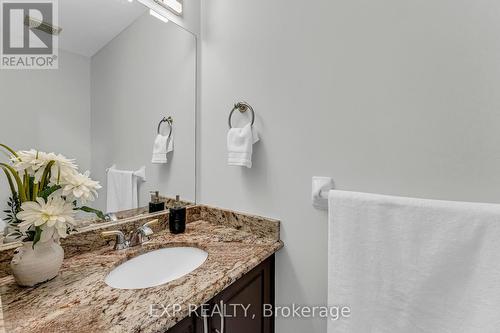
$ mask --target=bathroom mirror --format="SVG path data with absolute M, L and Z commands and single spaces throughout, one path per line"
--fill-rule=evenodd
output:
M 128 211 L 126 215 L 147 213 L 147 206 L 151 200 L 150 191 L 159 191 L 160 196 L 171 197 L 178 195 L 185 201 L 195 202 L 195 150 L 196 40 L 194 35 L 146 6 L 144 1 L 112 0 L 58 0 L 57 5 L 57 26 L 27 32 L 34 41 L 37 37 L 43 42 L 48 30 L 54 36 L 57 68 L 0 68 L 0 142 L 17 151 L 33 149 L 48 153 L 53 152 L 74 159 L 82 174 L 89 169 L 91 178 L 99 182 L 102 188 L 98 190 L 98 199 L 86 204 L 105 213 Z M 5 210 L 11 193 L 5 175 L 0 173 L 0 209 Z M 137 186 L 115 179 L 113 185 L 108 184 L 108 172 L 132 173 Z M 37 17 L 21 18 L 26 26 L 37 22 Z M 7 154 L 0 154 L 0 162 L 8 163 Z M 153 151 L 156 140 L 156 161 L 161 163 L 153 163 Z M 6 213 L 1 213 L 3 220 L 0 231 L 5 227 Z

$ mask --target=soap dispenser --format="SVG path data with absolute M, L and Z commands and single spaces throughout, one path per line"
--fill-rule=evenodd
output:
M 176 199 L 174 207 L 170 208 L 169 221 L 169 229 L 172 234 L 177 234 L 185 232 L 186 222 L 186 208 L 181 206 L 180 200 L 180 196 L 176 194 Z
M 159 191 L 149 192 L 153 195 L 152 200 L 149 204 L 149 213 L 152 213 L 162 211 L 165 209 L 165 202 L 160 201 L 159 192 Z

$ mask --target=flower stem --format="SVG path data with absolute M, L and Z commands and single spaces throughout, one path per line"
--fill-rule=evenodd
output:
M 26 191 L 23 185 L 22 181 L 17 172 L 13 167 L 5 163 L 0 163 L 0 167 L 1 167 L 8 170 L 11 174 L 16 182 L 18 189 L 19 198 L 21 202 L 21 203 L 27 201 L 26 192 Z
M 18 155 L 14 150 L 7 146 L 8 145 L 2 144 L 0 142 L 0 147 L 3 147 L 5 149 L 15 157 L 18 157 Z
M 33 188 L 32 200 L 34 200 L 38 197 L 39 183 L 34 183 Z

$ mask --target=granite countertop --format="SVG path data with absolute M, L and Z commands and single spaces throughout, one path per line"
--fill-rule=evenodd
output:
M 60 274 L 53 280 L 33 288 L 21 288 L 16 285 L 11 275 L 0 278 L 0 292 L 5 332 L 45 332 L 163 332 L 187 316 L 191 304 L 200 305 L 209 300 L 282 247 L 283 243 L 277 237 L 267 237 L 240 226 L 217 222 L 223 216 L 229 216 L 235 221 L 244 221 L 235 214 L 224 212 L 214 212 L 207 208 L 205 213 L 206 219 L 201 219 L 188 223 L 186 233 L 174 236 L 167 231 L 159 231 L 150 242 L 142 246 L 116 252 L 109 246 L 99 248 L 78 254 L 64 260 Z M 121 263 L 131 258 L 154 249 L 176 246 L 191 246 L 201 248 L 208 252 L 208 258 L 198 269 L 183 277 L 158 287 L 136 290 L 124 290 L 114 289 L 104 284 L 104 279 L 108 272 Z M 165 305 L 180 304 L 183 310 L 174 317 L 165 316 L 157 317 L 150 315 L 151 306 Z M 3 326 L 0 321 L 0 333 Z

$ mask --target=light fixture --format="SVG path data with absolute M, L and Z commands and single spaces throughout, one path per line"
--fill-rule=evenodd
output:
M 154 0 L 138 0 L 139 3 L 150 9 L 150 15 L 164 22 L 168 22 L 169 20 L 169 15 L 173 15 L 168 11 L 167 11 L 165 7 L 160 5 Z
M 154 17 L 166 23 L 170 22 L 169 21 L 166 17 L 160 14 L 154 10 L 152 9 L 150 9 L 149 14 Z
M 183 9 L 183 3 L 176 0 L 153 0 L 154 2 L 167 9 L 171 11 L 175 14 L 178 15 L 182 15 Z

